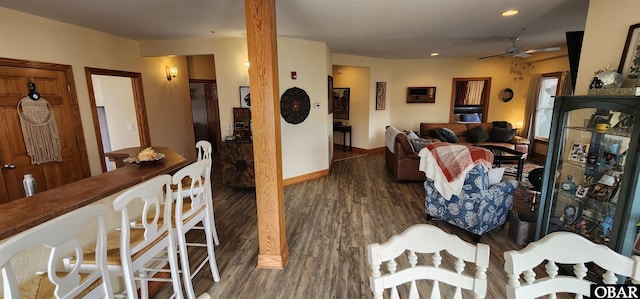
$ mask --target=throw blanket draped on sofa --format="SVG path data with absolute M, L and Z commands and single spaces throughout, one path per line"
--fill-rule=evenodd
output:
M 458 195 L 461 191 L 468 171 L 478 164 L 483 166 L 487 169 L 491 169 L 494 157 L 492 153 L 488 150 L 478 147 L 440 142 L 429 144 L 419 152 L 420 159 L 419 170 L 424 172 L 427 178 L 433 179 L 435 188 L 445 199 L 449 200 L 452 195 Z
M 390 153 L 395 153 L 395 150 L 394 141 L 397 135 L 402 132 L 393 127 L 388 127 L 386 131 L 385 132 L 385 144 L 387 148 L 392 152 Z

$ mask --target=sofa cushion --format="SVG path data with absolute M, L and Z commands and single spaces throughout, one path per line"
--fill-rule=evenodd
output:
M 505 167 L 501 167 L 499 168 L 495 168 L 489 169 L 488 176 L 489 181 L 489 185 L 493 185 L 498 183 L 501 182 L 505 171 Z
M 494 126 L 491 130 L 489 135 L 489 141 L 492 142 L 504 142 L 506 143 L 511 142 L 515 135 L 515 130 L 498 127 Z
M 497 127 L 509 129 L 512 129 L 512 124 L 506 121 L 492 121 L 493 127 Z
M 467 137 L 470 142 L 484 142 L 488 140 L 490 136 L 488 132 L 482 126 L 478 126 L 474 128 L 467 131 Z
M 439 139 L 441 141 L 451 143 L 458 143 L 458 139 L 455 133 L 451 129 L 443 127 L 435 128 L 432 132 L 432 137 Z
M 407 136 L 408 136 L 410 140 L 418 139 L 419 137 L 416 133 L 410 130 L 409 132 L 408 130 Z
M 411 142 L 413 146 L 415 152 L 418 152 L 428 144 L 432 142 L 432 141 L 427 139 L 421 138 L 417 138 L 415 139 L 411 139 Z

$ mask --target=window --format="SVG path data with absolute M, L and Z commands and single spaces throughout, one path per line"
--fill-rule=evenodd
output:
M 560 75 L 552 74 L 554 75 L 544 75 L 541 81 L 537 106 L 536 111 L 536 115 L 535 132 L 534 137 L 537 139 L 541 139 L 548 140 L 549 136 L 554 102 L 554 98 L 557 94 Z

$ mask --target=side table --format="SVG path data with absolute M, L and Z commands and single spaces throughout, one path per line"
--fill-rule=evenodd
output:
M 348 132 L 349 136 L 349 151 L 352 151 L 352 133 L 351 135 L 352 130 L 352 126 L 342 125 L 338 124 L 334 124 L 334 131 L 342 132 L 343 136 L 343 144 L 342 142 L 343 147 L 343 151 L 345 151 L 346 145 L 346 135 Z

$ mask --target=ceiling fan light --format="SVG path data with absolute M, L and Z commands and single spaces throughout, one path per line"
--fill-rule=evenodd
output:
M 503 16 L 512 16 L 517 14 L 520 12 L 517 10 L 512 9 L 504 11 L 500 14 Z

